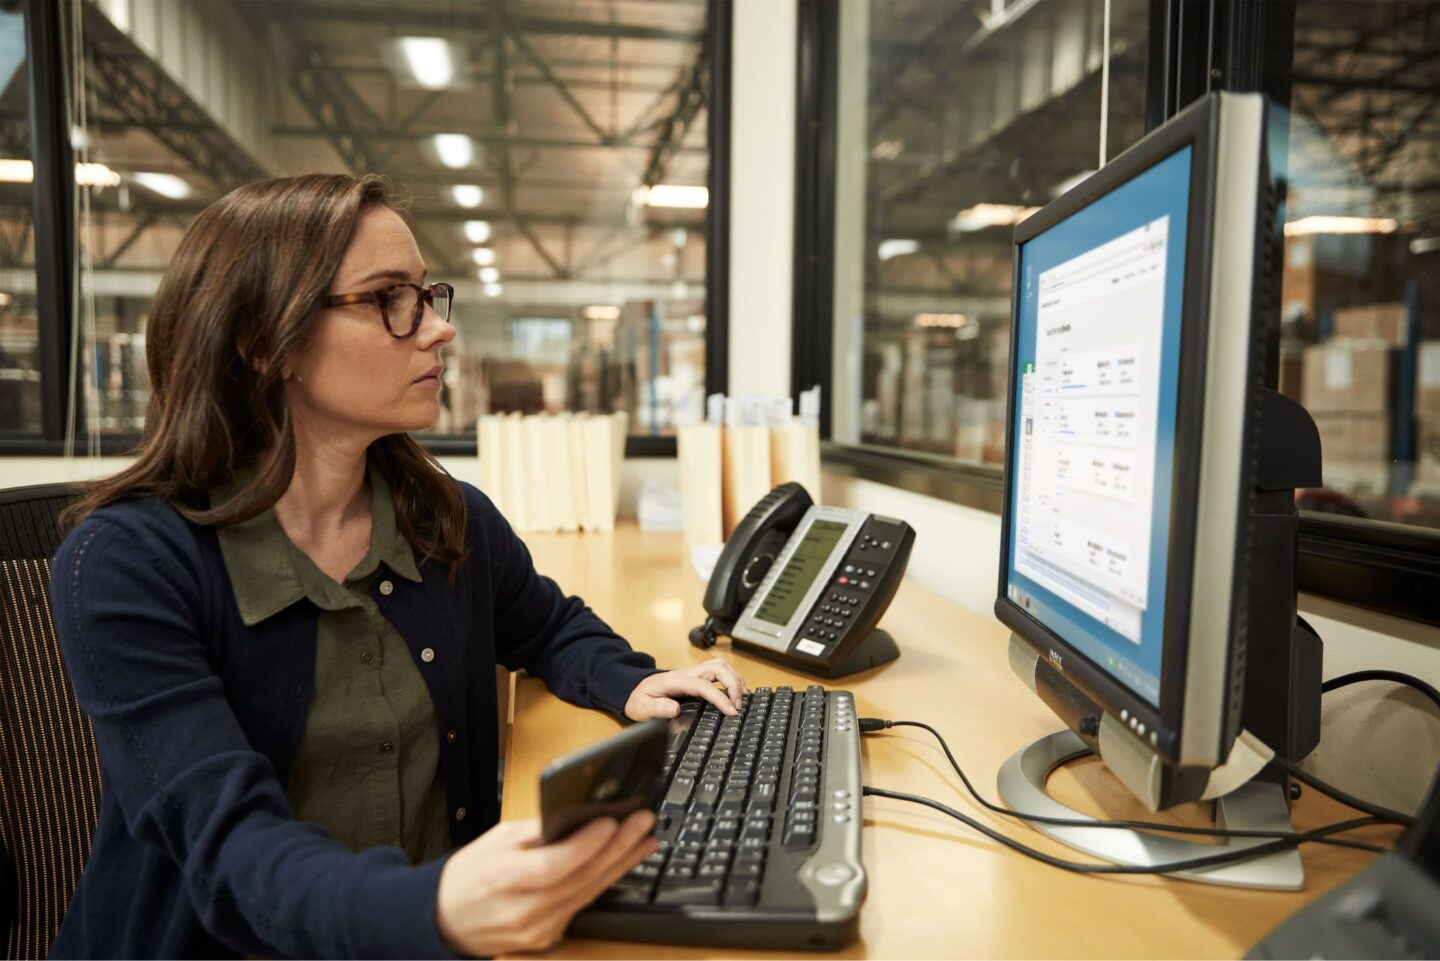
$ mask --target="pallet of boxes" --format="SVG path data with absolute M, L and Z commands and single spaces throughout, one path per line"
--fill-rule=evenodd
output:
M 1416 378 L 1415 413 L 1417 422 L 1416 481 L 1416 494 L 1440 494 L 1440 340 L 1431 340 L 1419 343 Z
M 1313 418 L 1321 436 L 1324 486 L 1359 495 L 1383 495 L 1388 489 L 1394 457 L 1395 417 L 1400 365 L 1400 349 L 1406 337 L 1407 315 L 1403 302 L 1339 308 L 1333 312 L 1333 339 L 1304 349 L 1302 361 L 1303 402 Z

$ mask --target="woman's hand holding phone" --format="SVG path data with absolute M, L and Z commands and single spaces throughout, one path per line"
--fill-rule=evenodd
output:
M 596 818 L 557 843 L 542 846 L 539 820 L 500 823 L 453 854 L 440 874 L 436 921 L 443 939 L 460 954 L 491 956 L 505 952 L 542 950 L 560 941 L 571 918 L 655 849 L 653 811 L 639 810 L 618 823 L 610 817 Z

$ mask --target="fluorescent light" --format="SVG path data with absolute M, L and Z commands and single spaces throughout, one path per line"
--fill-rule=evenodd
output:
M 1039 207 L 1002 204 L 981 203 L 959 211 L 951 221 L 951 227 L 958 232 L 968 232 L 980 230 L 995 226 L 1013 226 L 1019 223 L 1037 211 Z
M 971 325 L 967 315 L 955 313 L 919 313 L 914 316 L 912 321 L 915 326 L 921 328 L 947 328 L 958 329 Z
M 449 42 L 437 37 L 401 37 L 399 44 L 407 65 L 418 84 L 427 89 L 443 89 L 449 86 L 455 77 Z
M 1352 216 L 1329 216 L 1317 215 L 1302 218 L 1285 224 L 1284 233 L 1285 237 L 1307 236 L 1317 234 L 1355 234 L 1392 233 L 1399 228 L 1395 219 Z
M 120 175 L 104 164 L 94 163 L 76 163 L 76 183 L 81 186 L 111 187 L 120 185 L 121 180 Z M 0 159 L 0 182 L 13 183 L 31 183 L 33 179 L 33 165 L 31 161 L 18 159 Z
M 494 249 L 482 247 L 471 251 L 472 258 L 477 265 L 483 267 L 487 267 L 493 265 L 496 259 L 496 255 Z
M 483 220 L 466 220 L 463 226 L 465 237 L 473 244 L 485 244 L 492 235 L 492 228 L 490 222 Z M 478 258 L 477 263 L 484 265 Z
M 164 173 L 136 172 L 129 175 L 131 179 L 150 190 L 171 199 L 179 200 L 188 198 L 192 192 L 191 186 L 178 176 Z
M 616 321 L 621 317 L 621 308 L 616 305 L 587 305 L 581 309 L 581 317 L 588 320 Z
M 500 279 L 500 273 L 498 269 L 492 266 L 488 266 L 481 268 L 478 272 L 478 279 L 485 284 L 497 284 Z
M 451 187 L 452 197 L 458 205 L 467 208 L 475 208 L 480 206 L 483 200 L 483 191 L 480 186 L 468 184 L 458 184 Z
M 1411 241 L 1409 247 L 1411 253 L 1417 255 L 1434 252 L 1440 249 L 1440 237 L 1428 237 L 1426 238 L 1418 238 Z
M 655 207 L 694 209 L 705 209 L 708 205 L 708 188 L 701 186 L 658 184 L 651 186 L 640 186 L 634 193 L 634 198 L 637 205 Z
M 920 246 L 918 241 L 913 239 L 892 239 L 881 240 L 877 251 L 879 258 L 883 261 L 896 257 L 912 254 L 918 251 Z
M 498 283 L 486 283 L 483 288 L 484 293 L 490 297 L 498 297 L 502 294 L 503 290 L 502 286 Z
M 119 174 L 103 164 L 97 163 L 78 163 L 76 167 L 76 183 L 81 186 L 111 187 L 120 185 L 121 179 Z
M 453 133 L 434 134 L 433 141 L 441 163 L 448 167 L 457 169 L 470 166 L 474 160 L 474 143 L 468 135 Z

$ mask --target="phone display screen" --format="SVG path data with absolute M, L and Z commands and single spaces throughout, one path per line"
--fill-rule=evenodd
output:
M 820 573 L 835 547 L 849 528 L 848 523 L 818 520 L 811 524 L 786 565 L 774 582 L 768 594 L 755 613 L 756 618 L 775 624 L 783 625 L 789 623 L 800 603 Z

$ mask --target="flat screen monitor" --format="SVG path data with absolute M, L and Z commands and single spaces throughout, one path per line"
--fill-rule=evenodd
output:
M 1015 228 L 1006 472 L 996 614 L 1031 651 L 1056 688 L 1076 693 L 1048 699 L 1074 729 L 1097 738 L 1108 766 L 1122 749 L 1131 759 L 1127 782 L 1155 807 L 1168 802 L 1157 768 L 1207 770 L 1224 761 L 1240 729 L 1256 509 L 1256 428 L 1265 379 L 1256 295 L 1269 277 L 1264 262 L 1268 211 L 1263 104 L 1259 96 L 1211 96 L 1178 116 Z

